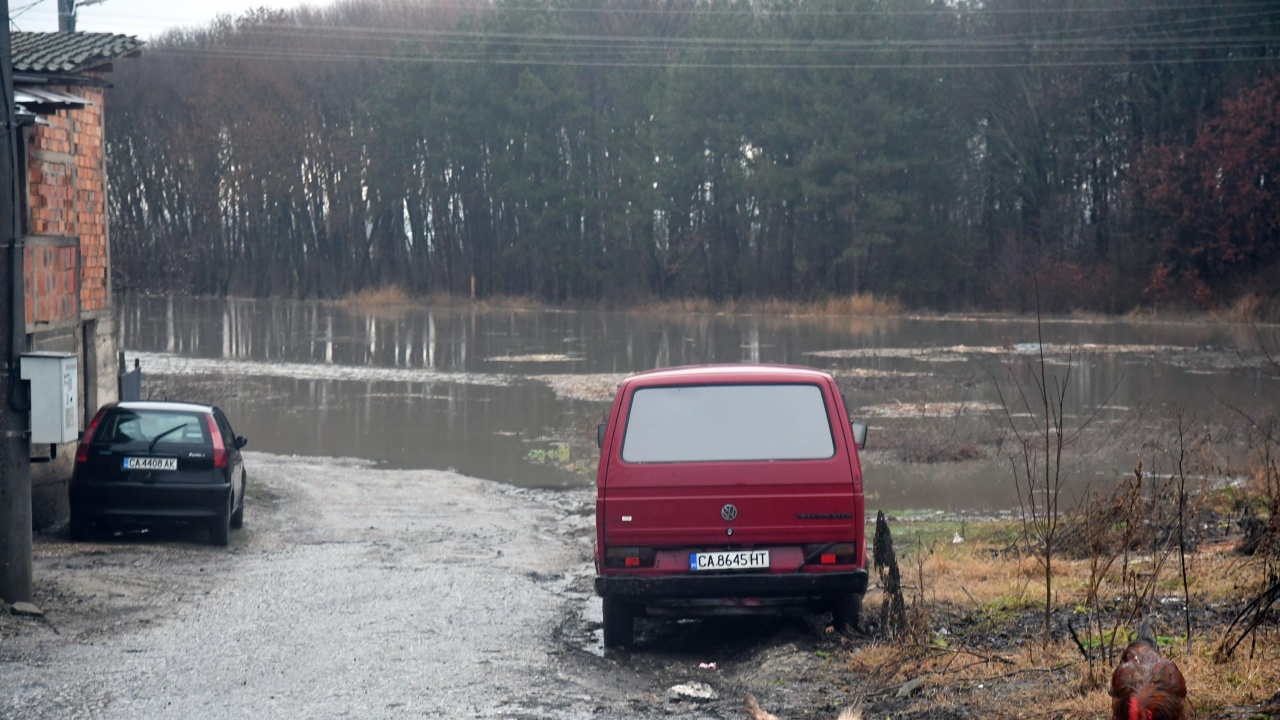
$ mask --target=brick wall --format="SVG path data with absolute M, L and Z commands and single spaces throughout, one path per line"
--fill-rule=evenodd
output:
M 44 122 L 26 131 L 26 176 L 28 211 L 25 221 L 24 282 L 30 350 L 76 351 L 80 365 L 79 401 L 83 415 L 90 416 L 103 404 L 117 399 L 114 323 L 111 314 L 103 145 L 103 89 L 73 86 L 55 88 L 90 100 L 85 107 L 42 116 Z M 68 443 L 58 449 L 58 462 L 32 465 L 33 526 L 39 531 L 53 526 L 67 516 L 67 486 L 75 444 Z
M 92 313 L 110 308 L 103 154 L 103 89 L 74 86 L 61 89 L 88 99 L 90 103 L 82 107 L 44 116 L 48 124 L 38 124 L 29 133 L 27 147 L 27 183 L 29 210 L 26 232 L 28 236 L 77 238 L 79 247 L 78 313 Z M 46 319 L 33 316 L 32 309 L 41 305 L 30 300 L 43 299 L 45 307 L 65 307 L 64 298 L 32 298 L 31 290 L 43 291 L 46 287 L 31 274 L 38 268 L 27 263 L 28 323 Z

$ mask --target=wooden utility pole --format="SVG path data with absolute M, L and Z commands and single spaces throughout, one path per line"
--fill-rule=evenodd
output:
M 0 35 L 0 129 L 4 141 L 0 144 L 0 289 L 0 370 L 0 598 L 9 603 L 28 602 L 32 599 L 32 525 L 30 463 L 27 415 L 19 364 L 26 340 L 20 213 L 17 143 L 19 129 L 15 120 L 15 110 L 8 0 L 0 0 L 0 15 L 3 19 Z

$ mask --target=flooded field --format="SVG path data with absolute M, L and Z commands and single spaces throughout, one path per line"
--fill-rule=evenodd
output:
M 1038 332 L 1035 320 L 979 317 L 782 317 L 410 308 L 368 309 L 313 302 L 186 299 L 129 296 L 118 302 L 119 334 L 130 365 L 139 359 L 149 391 L 222 404 L 252 449 L 275 453 L 364 458 L 391 468 L 448 469 L 526 487 L 560 487 L 590 484 L 595 467 L 594 425 L 603 421 L 615 384 L 629 373 L 656 367 L 713 362 L 787 363 L 819 367 L 837 376 L 854 416 L 872 423 L 870 446 L 863 457 L 869 509 L 985 512 L 1012 509 L 1018 502 L 1008 466 L 1008 421 L 1034 419 L 1036 406 L 1023 402 L 1042 358 L 1050 388 L 1059 388 L 1068 427 L 1081 428 L 1067 466 L 1072 493 L 1126 474 L 1139 458 L 1158 469 L 1168 450 L 1160 441 L 1172 417 L 1230 417 L 1236 410 L 1273 404 L 1280 390 L 1252 327 L 1222 323 L 1165 323 L 1106 320 L 1046 320 Z M 1275 328 L 1261 334 L 1274 348 Z

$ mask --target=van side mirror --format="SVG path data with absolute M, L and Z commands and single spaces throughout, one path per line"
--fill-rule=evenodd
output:
M 857 422 L 851 422 L 851 426 L 856 446 L 860 450 L 865 448 L 867 439 L 868 427 L 867 423 Z
M 242 436 L 237 436 L 235 439 L 235 445 L 237 449 L 243 448 L 248 443 L 248 439 Z
M 602 449 L 607 427 L 607 424 L 602 423 L 597 426 L 597 441 L 598 447 Z

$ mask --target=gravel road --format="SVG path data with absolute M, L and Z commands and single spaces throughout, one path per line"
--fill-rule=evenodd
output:
M 642 637 L 646 652 L 607 655 L 600 650 L 598 602 L 590 592 L 593 495 L 588 491 L 524 491 L 447 472 L 382 470 L 358 461 L 248 454 L 251 487 L 244 531 L 233 531 L 230 549 L 204 545 L 203 530 L 181 527 L 118 535 L 91 543 L 70 543 L 63 534 L 36 537 L 36 601 L 47 613 L 42 620 L 0 614 L 0 718 L 203 718 L 449 718 L 740 717 L 743 693 L 785 676 L 806 674 L 822 634 L 795 620 L 659 628 Z M 671 701 L 670 685 L 706 681 L 721 698 L 712 702 Z M 797 688 L 788 704 L 812 709 L 808 689 Z M 711 671 L 698 661 L 718 659 Z

